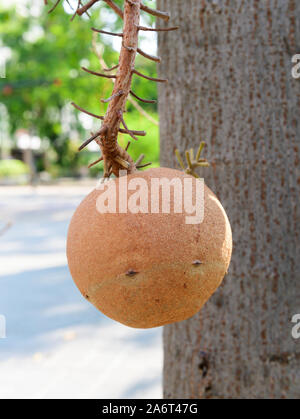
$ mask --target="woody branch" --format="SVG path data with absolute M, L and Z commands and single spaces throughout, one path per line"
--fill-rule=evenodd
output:
M 146 58 L 159 63 L 161 58 L 152 56 L 141 50 L 138 46 L 138 41 L 139 31 L 156 30 L 151 28 L 146 28 L 140 25 L 140 11 L 142 10 L 150 14 L 168 21 L 170 17 L 168 13 L 157 10 L 153 10 L 142 4 L 142 0 L 124 0 L 124 11 L 111 0 L 102 0 L 109 6 L 124 20 L 123 32 L 118 34 L 91 28 L 96 32 L 122 37 L 122 46 L 118 64 L 110 69 L 103 69 L 106 71 L 117 70 L 116 75 L 111 75 L 100 73 L 84 68 L 83 70 L 95 76 L 114 79 L 114 88 L 111 97 L 102 100 L 103 103 L 109 103 L 108 108 L 104 117 L 95 115 L 72 103 L 75 108 L 92 116 L 103 122 L 100 130 L 90 138 L 83 143 L 79 150 L 83 149 L 91 142 L 95 140 L 100 147 L 102 153 L 102 157 L 92 164 L 103 161 L 104 165 L 104 177 L 108 178 L 112 173 L 119 177 L 119 171 L 125 169 L 128 174 L 133 173 L 138 169 L 147 166 L 148 164 L 141 165 L 144 155 L 135 163 L 127 152 L 130 144 L 124 149 L 119 146 L 118 141 L 118 136 L 119 132 L 130 135 L 134 140 L 138 140 L 137 136 L 145 136 L 145 131 L 135 131 L 128 128 L 124 119 L 126 103 L 129 95 L 133 95 L 137 99 L 146 103 L 154 103 L 154 101 L 142 99 L 131 90 L 132 79 L 133 74 L 155 82 L 167 82 L 167 80 L 153 78 L 145 75 L 139 72 L 135 69 L 135 61 L 137 52 Z M 87 14 L 89 9 L 100 0 L 90 0 L 84 5 L 78 0 L 77 8 L 72 19 L 77 15 Z M 53 11 L 61 1 L 57 0 L 49 12 Z M 169 31 L 178 29 L 178 27 L 166 28 L 165 31 Z
M 119 65 L 117 73 L 112 96 L 102 126 L 106 131 L 96 140 L 100 147 L 102 152 L 104 163 L 104 167 L 108 172 L 103 175 L 107 176 L 110 169 L 117 177 L 119 174 L 119 169 L 124 169 L 124 166 L 120 167 L 120 162 L 115 160 L 120 157 L 129 163 L 128 173 L 132 173 L 137 170 L 134 162 L 129 155 L 126 150 L 124 150 L 118 145 L 117 140 L 122 121 L 124 126 L 123 116 L 128 96 L 130 93 L 133 73 L 132 70 L 134 67 L 138 44 L 138 31 L 137 26 L 140 20 L 140 10 L 141 0 L 137 0 L 133 3 L 126 0 L 124 10 L 124 17 L 123 40 L 119 61 Z M 125 129 L 127 130 L 126 124 Z

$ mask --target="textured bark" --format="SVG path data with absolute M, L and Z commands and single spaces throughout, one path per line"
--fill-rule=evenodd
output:
M 300 137 L 299 111 L 300 107 L 300 81 L 291 77 L 291 56 L 300 52 L 300 1 L 294 0 L 158 0 L 158 8 L 172 12 L 171 24 L 181 24 L 181 31 L 159 35 L 159 53 L 163 58 L 160 70 L 162 75 L 168 74 L 169 84 L 160 87 L 160 105 L 162 166 L 175 166 L 174 150 L 177 146 L 182 152 L 204 140 L 208 143 L 207 156 L 213 167 L 201 171 L 207 184 L 220 198 L 227 212 L 232 225 L 234 240 L 233 258 L 229 272 L 222 286 L 200 313 L 190 320 L 164 327 L 164 398 L 300 398 L 300 341 L 292 339 L 292 316 L 300 312 L 299 273 L 299 187 L 300 183 L 298 142 Z

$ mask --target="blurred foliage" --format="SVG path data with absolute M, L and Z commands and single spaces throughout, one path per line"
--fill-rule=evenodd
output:
M 29 172 L 29 168 L 26 164 L 19 160 L 11 159 L 7 159 L 5 160 L 1 160 L 0 163 L 0 179 L 9 177 L 10 178 L 16 177 L 28 174 Z
M 33 12 L 29 1 L 26 13 L 20 13 L 12 5 L 0 7 L 0 45 L 7 47 L 11 50 L 11 56 L 6 65 L 6 79 L 0 79 L 0 102 L 4 104 L 9 114 L 9 133 L 12 139 L 17 129 L 27 129 L 31 135 L 38 135 L 42 140 L 43 147 L 49 154 L 48 164 L 55 166 L 53 172 L 60 173 L 59 167 L 65 173 L 73 174 L 89 160 L 88 153 L 79 154 L 76 147 L 91 134 L 89 132 L 99 128 L 99 121 L 94 120 L 92 124 L 70 105 L 72 101 L 95 114 L 104 115 L 107 105 L 102 104 L 99 99 L 111 96 L 112 85 L 109 81 L 87 74 L 79 68 L 83 65 L 95 71 L 100 71 L 99 61 L 92 48 L 92 27 L 115 31 L 120 31 L 123 23 L 105 3 L 99 2 L 93 9 L 91 20 L 86 17 L 76 18 L 70 23 L 71 11 L 65 1 L 50 16 L 45 6 L 40 13 Z M 130 150 L 134 158 L 143 152 L 153 162 L 158 162 L 158 129 L 128 104 L 126 119 L 128 126 L 133 129 L 144 129 L 148 131 L 148 136 L 132 146 Z M 108 36 L 97 35 L 97 43 L 103 52 L 103 57 L 108 66 L 117 64 L 119 54 L 115 48 L 115 40 Z M 146 98 L 157 98 L 157 85 L 135 76 L 132 89 L 140 96 Z M 156 64 L 138 55 L 136 67 L 152 77 L 156 75 Z M 155 105 L 143 104 L 143 108 L 149 112 L 157 119 L 157 111 Z M 38 170 L 45 170 L 43 159 L 38 164 Z M 154 21 L 146 15 L 148 25 Z M 120 5 L 124 3 L 120 0 L 115 0 Z M 73 0 L 72 4 L 78 3 Z

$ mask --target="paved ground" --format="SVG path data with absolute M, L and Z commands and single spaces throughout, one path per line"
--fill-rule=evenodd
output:
M 69 220 L 74 210 L 83 197 L 91 190 L 92 185 L 73 187 L 51 186 L 34 188 L 26 187 L 0 187 L 0 234 L 5 224 L 12 221 L 12 226 L 0 236 L 0 322 L 3 314 L 6 318 L 6 339 L 0 339 L 0 398 L 161 398 L 161 381 L 162 359 L 161 328 L 146 331 L 131 329 L 116 323 L 105 317 L 81 297 L 71 278 L 66 265 L 65 248 L 65 240 Z

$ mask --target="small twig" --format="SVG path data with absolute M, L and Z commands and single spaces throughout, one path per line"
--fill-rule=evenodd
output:
M 76 13 L 80 16 L 88 11 L 95 3 L 99 1 L 100 0 L 90 0 L 88 3 L 79 9 L 77 9 Z
M 88 115 L 101 120 L 104 120 L 104 117 L 103 116 L 99 116 L 88 111 L 87 111 L 84 109 L 80 107 L 73 102 L 70 104 L 78 110 Z
M 78 151 L 81 151 L 88 145 L 93 141 L 100 135 L 98 133 L 96 134 L 95 135 L 91 137 L 82 144 L 78 149 Z
M 78 0 L 77 7 L 75 11 L 70 20 L 72 22 L 75 18 L 77 16 L 77 12 L 79 9 L 81 4 L 81 0 Z
M 130 140 L 127 144 L 126 149 L 125 147 L 125 151 L 129 151 L 128 150 L 131 144 Z
M 123 95 L 125 93 L 122 90 L 112 95 L 110 98 L 106 99 L 101 99 L 101 102 L 104 103 L 108 103 L 115 98 Z
M 143 155 L 142 153 L 138 159 L 135 164 L 136 164 L 136 167 L 140 166 L 145 157 L 144 153 Z
M 158 101 L 154 100 L 147 100 L 143 99 L 138 96 L 137 96 L 131 89 L 130 94 L 138 100 L 144 103 L 147 103 L 154 104 Z
M 117 77 L 116 75 L 109 75 L 96 72 L 90 70 L 85 67 L 81 67 L 83 71 L 84 71 L 90 74 L 105 78 L 114 79 L 118 78 Z
M 185 170 L 185 167 L 179 151 L 180 150 L 175 150 L 175 153 L 179 163 L 182 169 Z
M 166 28 L 152 28 L 141 26 L 137 26 L 138 30 L 145 31 L 157 32 L 161 32 L 174 31 L 179 29 L 179 26 Z
M 71 5 L 69 0 L 66 0 L 68 5 L 69 5 L 70 9 L 73 10 L 74 10 L 73 6 Z
M 153 164 L 151 162 L 143 165 L 141 165 L 137 166 L 137 169 L 145 168 Z
M 201 142 L 201 143 L 197 152 L 196 159 L 198 162 L 200 158 L 203 150 L 205 146 L 205 142 Z
M 110 68 L 104 68 L 103 71 L 108 72 L 112 71 L 116 69 L 118 69 L 119 65 L 119 64 L 116 65 Z
M 192 169 L 192 165 L 191 161 L 190 152 L 188 151 L 185 152 L 187 162 L 188 164 L 189 169 Z
M 152 9 L 143 4 L 141 4 L 141 10 L 142 10 L 154 16 L 164 19 L 165 21 L 169 21 L 170 17 L 170 15 L 169 13 L 154 9 Z
M 124 127 L 127 132 L 134 140 L 138 141 L 138 138 L 134 135 L 132 131 L 130 130 L 129 129 L 126 124 L 123 117 L 122 111 L 120 111 L 119 110 L 118 115 Z
M 98 137 L 103 134 L 107 131 L 107 127 L 105 126 L 103 126 L 100 131 L 99 131 L 94 135 L 87 140 L 80 146 L 78 150 L 81 151 L 88 145 Z
M 91 30 L 98 33 L 114 36 L 121 37 L 123 37 L 123 33 L 115 33 L 102 30 L 97 29 L 92 27 Z
M 94 162 L 89 165 L 88 168 L 91 168 L 97 164 L 103 161 L 103 157 L 100 158 Z
M 122 9 L 120 9 L 118 5 L 117 5 L 111 0 L 103 0 L 106 4 L 112 8 L 118 15 L 120 17 L 121 17 L 123 20 L 124 16 Z
M 56 8 L 60 2 L 62 0 L 57 0 L 53 7 L 48 11 L 49 14 L 53 12 Z
M 190 154 L 191 160 L 194 160 L 194 150 L 192 147 L 189 152 Z
M 104 120 L 104 118 L 103 116 L 99 116 L 88 111 L 80 107 L 73 102 L 70 104 L 78 110 L 88 115 L 97 119 Z M 132 131 L 133 134 L 139 136 L 146 136 L 146 132 L 144 131 Z M 121 129 L 120 127 L 119 132 L 124 134 L 128 134 L 127 130 Z
M 180 154 L 179 150 L 175 150 L 175 153 L 179 163 L 181 167 L 187 175 L 188 174 L 194 176 L 195 178 L 199 178 L 198 174 L 195 171 L 196 168 L 201 167 L 208 167 L 210 166 L 209 162 L 205 159 L 201 158 L 201 155 L 203 150 L 205 146 L 205 142 L 201 142 L 201 143 L 198 150 L 196 155 L 196 159 L 194 159 L 194 149 L 187 150 L 185 153 L 188 166 L 185 169 L 185 166 Z
M 143 136 L 143 137 L 147 135 L 148 134 L 144 131 L 131 130 L 130 132 L 137 136 Z M 128 134 L 128 131 L 125 129 L 121 129 L 120 127 L 119 132 L 124 134 Z
M 137 51 L 139 54 L 152 61 L 159 63 L 161 62 L 161 58 L 159 57 L 153 56 L 145 52 L 139 48 L 138 47 Z
M 73 21 L 77 15 L 77 13 L 80 8 L 80 6 L 84 6 L 82 5 L 82 1 L 80 0 L 78 0 L 78 4 L 74 14 L 73 15 L 70 20 Z M 85 13 L 90 19 L 90 16 L 87 10 L 86 9 Z
M 152 123 L 157 126 L 159 125 L 158 121 L 156 120 L 147 112 L 131 97 L 129 95 L 128 100 L 135 108 L 136 108 L 138 112 L 146 118 Z
M 206 161 L 203 159 L 203 160 L 194 164 L 194 166 L 199 167 L 210 167 L 210 164 Z
M 167 79 L 163 79 L 153 78 L 145 75 L 134 69 L 133 72 L 133 74 L 135 74 L 141 77 L 151 81 L 163 83 L 169 82 L 168 81 Z

